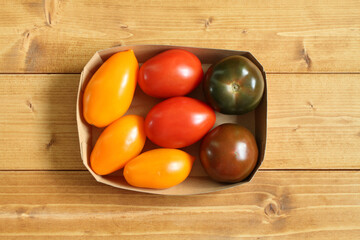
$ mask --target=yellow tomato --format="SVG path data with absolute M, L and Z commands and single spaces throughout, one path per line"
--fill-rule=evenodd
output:
M 132 115 L 127 115 L 117 120 L 108 126 L 102 133 L 98 139 L 91 154 L 90 159 L 91 167 L 96 174 L 103 175 L 109 174 L 120 169 L 130 160 L 140 154 L 144 146 L 146 138 L 144 130 L 144 121 L 143 117 Z
M 86 87 L 83 97 L 83 114 L 86 121 L 90 124 L 100 127 L 105 127 L 123 115 L 128 109 L 132 101 L 136 85 L 136 81 L 138 72 L 138 63 L 133 51 L 134 50 L 127 50 L 113 55 L 106 61 L 102 65 L 95 73 Z
M 129 184 L 136 187 L 160 189 L 168 188 L 176 185 L 182 182 L 186 179 L 190 172 L 195 158 L 187 153 L 177 149 L 168 149 L 164 148 L 162 149 L 156 149 L 145 152 L 130 161 L 125 165 L 124 172 L 124 177 Z

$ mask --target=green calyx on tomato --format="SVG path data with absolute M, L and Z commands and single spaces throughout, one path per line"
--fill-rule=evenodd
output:
M 255 109 L 261 101 L 264 90 L 264 81 L 262 73 L 257 66 L 246 57 L 236 55 L 225 58 L 210 67 L 206 73 L 203 85 L 204 94 L 209 104 L 217 111 L 226 114 L 243 114 L 251 111 Z

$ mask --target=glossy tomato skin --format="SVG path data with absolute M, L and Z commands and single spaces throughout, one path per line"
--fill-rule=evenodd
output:
M 128 109 L 133 99 L 138 71 L 138 63 L 133 51 L 134 50 L 127 50 L 113 55 L 101 65 L 101 66 L 95 73 L 87 85 L 83 97 L 83 116 L 88 123 L 98 127 L 105 127 L 123 115 Z
M 198 100 L 187 97 L 174 97 L 163 101 L 153 107 L 147 115 L 145 119 L 145 128 L 146 136 L 154 143 L 162 147 L 171 148 L 180 148 L 188 146 L 200 140 L 214 125 L 216 118 L 215 112 L 206 104 Z
M 261 101 L 264 90 L 264 81 L 262 73 L 255 64 L 245 57 L 241 56 L 232 56 L 225 58 L 210 67 L 207 72 L 203 84 L 204 94 L 209 104 L 217 111 L 226 114 L 232 114 L 234 115 L 247 113 L 255 109 Z
M 96 174 L 101 175 L 109 174 L 122 168 L 130 160 L 140 154 L 144 146 L 146 138 L 144 127 L 144 118 L 136 115 L 128 115 L 118 119 L 107 127 L 104 130 L 99 137 L 92 151 L 90 158 L 90 164 L 92 169 Z
M 185 95 L 189 93 L 199 85 L 203 77 L 203 72 L 200 60 L 193 54 L 187 51 L 179 49 L 171 49 L 173 50 L 168 50 L 157 55 L 146 61 L 141 67 L 139 71 L 138 83 L 141 89 L 148 95 L 159 98 L 166 98 Z
M 123 173 L 126 180 L 132 186 L 145 188 L 162 189 L 172 187 L 184 181 L 190 173 L 195 158 L 187 153 L 177 149 L 166 149 L 156 149 L 148 151 L 131 160 L 125 167 Z
M 201 144 L 200 151 L 200 159 L 203 166 L 208 175 L 215 181 L 231 183 L 239 182 L 245 179 L 252 172 L 256 165 L 258 157 L 258 148 L 254 137 L 250 131 L 240 125 L 234 124 L 222 124 L 214 129 L 205 136 Z

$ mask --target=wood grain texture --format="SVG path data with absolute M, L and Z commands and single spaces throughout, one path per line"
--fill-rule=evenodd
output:
M 76 106 L 76 98 L 79 75 L 0 75 L 0 152 L 0 169 L 77 169 L 82 168 L 80 158 L 75 112 Z
M 360 169 L 360 97 L 359 93 L 360 83 L 358 74 L 268 74 L 268 135 L 266 155 L 262 169 Z M 62 74 L 39 75 L 26 74 L 24 75 L 0 75 L 0 169 L 32 169 L 55 170 L 84 169 L 80 159 L 75 114 L 76 92 L 79 79 L 79 74 Z
M 139 0 L 135 1 L 89 0 L 72 1 L 68 0 L 48 0 L 42 1 L 30 0 L 0 1 L 2 12 L 0 16 L 0 73 L 20 73 L 24 72 L 41 73 L 78 73 L 95 51 L 117 45 L 144 44 L 166 44 L 230 49 L 251 51 L 263 65 L 268 72 L 359 72 L 360 68 L 360 2 L 355 0 L 344 1 L 326 0 L 311 2 L 303 0 L 240 1 L 236 0 L 222 1 L 151 1 Z
M 212 1 L 208 0 L 188 1 L 137 0 L 133 1 L 93 0 L 13 0 L 0 0 L 0 229 L 0 239 L 115 239 L 217 239 L 360 239 L 360 47 L 360 2 L 355 0 L 340 1 L 332 0 L 306 1 L 287 0 L 251 1 L 240 0 Z M 80 71 L 95 51 L 115 46 L 132 44 L 167 44 L 251 51 L 262 64 L 268 74 L 268 136 L 265 160 L 251 183 L 215 193 L 190 196 L 159 196 L 121 190 L 97 183 L 82 165 L 79 150 L 75 114 L 76 94 Z
M 179 197 L 148 195 L 117 189 L 97 183 L 89 173 L 81 171 L 69 172 L 64 171 L 60 172 L 14 172 L 1 172 L 0 180 L 0 239 L 14 239 L 26 236 L 26 239 L 43 239 L 50 237 L 57 239 L 81 239 L 95 237 L 119 237 L 123 239 L 358 239 L 360 235 L 360 172 L 330 172 L 276 171 L 258 172 L 251 183 L 231 189 L 210 194 Z
M 341 74 L 289 74 L 274 75 L 270 74 L 268 78 L 268 134 L 266 158 L 263 164 L 263 168 L 296 168 L 349 169 L 360 169 L 360 86 L 359 75 Z

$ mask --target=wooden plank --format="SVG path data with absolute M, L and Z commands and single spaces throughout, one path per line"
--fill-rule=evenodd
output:
M 295 168 L 343 169 L 360 169 L 360 86 L 359 75 L 333 74 L 290 74 L 268 75 L 268 137 L 266 155 L 263 168 L 284 168 L 288 169 Z
M 360 97 L 359 93 L 360 83 L 358 74 L 268 74 L 268 141 L 265 160 L 261 168 L 268 169 L 360 169 Z M 80 160 L 75 115 L 76 92 L 79 78 L 78 74 L 63 74 L 37 75 L 28 74 L 24 75 L 0 75 L 0 169 L 10 170 L 21 169 L 63 170 L 84 169 Z
M 0 75 L 0 127 L 0 169 L 82 169 L 82 164 L 80 158 L 75 111 L 76 98 L 79 75 Z
M 276 1 L 239 1 L 235 0 L 223 1 L 163 1 L 159 0 L 149 1 L 141 0 L 135 1 L 87 0 L 71 1 L 67 0 L 17 1 L 1 1 L 0 6 L 2 13 L 0 17 L 0 72 L 5 73 L 17 72 L 50 73 L 78 73 L 95 51 L 117 45 L 146 44 L 167 44 L 245 50 L 251 51 L 260 61 L 268 72 L 360 72 L 360 17 L 359 13 L 360 2 L 355 0 L 342 1 L 332 0 L 323 0 L 310 3 L 306 0 Z
M 319 171 L 259 171 L 251 183 L 215 193 L 190 196 L 162 196 L 143 194 L 117 189 L 97 183 L 89 173 L 80 171 L 72 172 L 29 172 L 6 171 L 0 174 L 0 239 L 14 239 L 24 236 L 28 239 L 44 239 L 51 236 L 57 239 L 84 239 L 84 237 L 109 237 L 127 239 L 216 239 L 358 239 L 360 235 L 360 172 L 352 171 L 337 171 L 333 172 Z

